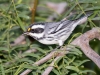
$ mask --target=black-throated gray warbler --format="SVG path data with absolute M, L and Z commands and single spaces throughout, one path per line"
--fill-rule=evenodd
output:
M 90 16 L 89 12 L 88 14 L 87 14 L 76 20 L 69 20 L 65 19 L 58 22 L 49 22 L 37 23 L 31 24 L 27 30 L 27 32 L 23 33 L 27 35 L 28 35 L 32 37 L 38 41 L 43 44 L 59 44 L 59 46 L 62 46 L 64 42 L 70 35 L 77 25 L 81 24 L 87 21 L 88 16 Z

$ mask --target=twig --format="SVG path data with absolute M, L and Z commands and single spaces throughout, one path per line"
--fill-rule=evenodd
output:
M 52 52 L 43 58 L 33 64 L 34 65 L 38 65 L 38 66 L 44 63 L 52 58 L 57 57 L 55 56 L 59 56 L 59 53 L 61 56 L 60 52 L 61 53 L 63 52 L 53 51 Z M 19 75 L 26 75 L 33 70 L 28 69 L 26 70 L 22 73 Z M 64 53 L 65 53 L 65 52 L 64 51 Z
M 31 23 L 34 23 L 35 13 L 37 8 L 38 0 L 34 0 L 32 11 L 32 18 Z
M 89 41 L 95 38 L 99 39 L 100 41 L 100 28 L 93 28 L 92 30 L 88 31 L 74 40 L 71 44 L 78 46 L 79 46 L 86 56 L 89 58 L 100 68 L 100 63 L 99 65 L 100 61 L 100 57 L 95 51 L 91 49 L 89 45 Z M 45 57 L 40 60 L 32 65 L 39 65 L 45 62 L 53 57 L 53 56 L 57 58 L 51 63 L 52 65 L 55 61 L 56 60 L 59 58 L 60 53 L 63 53 L 61 52 L 57 52 L 57 53 L 55 56 L 54 53 L 56 51 L 52 52 Z M 28 69 L 26 70 L 19 75 L 26 75 L 33 70 Z M 43 74 L 47 71 L 48 71 L 48 74 L 47 73 L 44 75 L 47 75 L 50 73 L 53 68 L 54 67 L 48 67 Z
M 63 53 L 63 54 L 56 57 L 49 66 L 49 68 L 48 66 L 42 74 L 43 75 L 47 75 L 51 72 L 54 67 L 55 62 L 60 58 L 64 56 L 63 55 L 67 54 L 65 53 Z
M 21 44 L 21 41 L 22 43 L 25 39 L 25 36 L 23 34 L 21 35 L 17 38 L 16 39 L 12 45 L 11 43 L 11 46 L 15 46 L 19 44 Z
M 35 49 L 30 49 L 24 52 L 25 53 L 30 53 L 37 52 L 37 50 Z

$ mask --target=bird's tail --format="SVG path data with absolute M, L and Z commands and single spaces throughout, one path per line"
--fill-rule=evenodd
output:
M 77 21 L 79 26 L 81 24 L 82 24 L 86 22 L 89 16 L 93 14 L 93 12 L 87 12 L 83 14 L 82 15 L 82 16 L 74 21 Z

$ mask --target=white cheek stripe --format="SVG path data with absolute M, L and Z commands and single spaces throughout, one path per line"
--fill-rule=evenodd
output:
M 33 33 L 29 33 L 29 35 L 39 38 L 43 37 L 44 33 L 39 33 L 41 34 L 37 33 L 39 34 Z
M 44 28 L 44 26 L 42 25 L 34 25 L 33 24 L 32 29 L 39 28 Z

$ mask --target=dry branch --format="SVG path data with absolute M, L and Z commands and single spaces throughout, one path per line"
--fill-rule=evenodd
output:
M 15 46 L 22 43 L 25 39 L 25 36 L 23 34 L 21 35 L 17 38 L 16 39 L 12 45 L 11 43 L 11 46 Z
M 95 28 L 91 29 L 90 31 L 88 31 L 85 33 L 81 35 L 77 38 L 70 44 L 74 45 L 79 46 L 86 56 L 89 58 L 100 68 L 100 63 L 99 65 L 100 61 L 100 57 L 94 50 L 90 48 L 89 43 L 89 41 L 95 38 L 99 39 L 100 41 L 100 28 Z M 53 57 L 56 57 L 54 61 L 51 63 L 52 65 L 53 66 L 53 64 L 57 58 L 58 59 L 62 54 L 63 57 L 63 55 L 68 53 L 64 52 L 66 53 L 58 52 L 56 54 L 54 50 L 53 52 L 52 52 L 45 57 L 33 64 L 34 65 L 39 65 L 47 61 Z M 48 67 L 43 74 L 43 75 L 47 75 L 52 71 L 53 67 L 49 67 Z M 26 75 L 32 71 L 33 70 L 28 69 L 26 70 L 19 75 Z M 48 71 L 48 73 L 45 72 Z
M 100 41 L 100 28 L 93 28 L 92 30 L 88 31 L 74 40 L 71 44 L 78 46 L 79 46 L 86 56 L 89 58 L 100 68 L 100 57 L 89 45 L 89 41 L 95 38 L 99 39 Z
M 48 66 L 42 74 L 43 75 L 47 75 L 51 72 L 54 67 L 55 62 L 60 58 L 63 57 L 64 54 L 63 52 L 63 55 L 60 55 L 55 58 L 49 66 L 49 68 Z M 65 52 L 65 54 L 66 54 L 66 53 Z
M 58 52 L 60 51 L 52 51 L 52 52 L 40 60 L 34 63 L 33 65 L 38 65 L 38 66 L 53 58 L 59 56 L 66 54 L 66 52 L 64 51 L 60 52 L 62 51 Z M 28 69 L 26 70 L 22 73 L 19 75 L 26 75 L 33 70 Z

